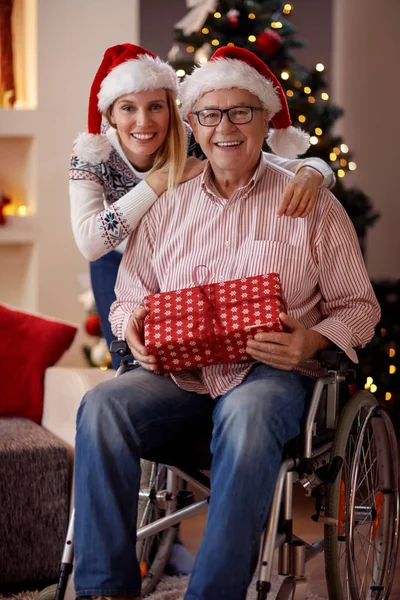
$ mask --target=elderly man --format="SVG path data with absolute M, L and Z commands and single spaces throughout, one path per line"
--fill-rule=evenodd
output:
M 122 262 L 110 319 L 116 336 L 126 339 L 142 367 L 101 385 L 86 394 L 79 411 L 76 450 L 76 595 L 139 596 L 140 576 L 135 559 L 135 502 L 139 483 L 141 454 L 177 437 L 189 425 L 206 416 L 213 420 L 211 481 L 212 491 L 205 534 L 192 574 L 186 600 L 244 600 L 253 571 L 284 444 L 298 434 L 305 401 L 313 385 L 317 352 L 334 344 L 343 349 L 353 361 L 357 360 L 354 348 L 369 342 L 380 312 L 362 260 L 355 232 L 343 208 L 330 193 L 322 189 L 312 215 L 298 220 L 276 216 L 280 196 L 289 178 L 286 172 L 265 162 L 261 149 L 271 118 L 276 129 L 270 143 L 280 153 L 305 152 L 305 135 L 291 127 L 283 90 L 265 65 L 250 52 L 235 48 L 221 48 L 206 65 L 196 70 L 183 86 L 183 104 L 197 139 L 209 160 L 203 174 L 161 197 L 147 213 L 129 243 Z M 144 309 L 140 307 L 145 295 L 193 286 L 193 269 L 206 264 L 212 281 L 222 281 L 271 272 L 280 273 L 288 311 L 279 315 L 287 332 L 257 334 L 246 346 L 251 362 L 217 365 L 164 377 L 152 372 L 157 370 L 156 359 L 145 349 L 143 337 Z

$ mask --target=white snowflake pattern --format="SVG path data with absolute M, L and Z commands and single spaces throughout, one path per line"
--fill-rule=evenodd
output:
M 170 350 L 173 350 L 174 349 L 174 345 L 172 344 L 170 344 L 166 347 Z
M 244 323 L 248 323 L 250 320 L 250 318 L 248 317 L 244 317 L 243 319 Z
M 157 315 L 162 311 L 158 308 L 154 308 L 153 311 L 154 314 Z
M 177 335 L 182 335 L 183 334 L 183 330 L 181 329 L 179 329 L 176 331 Z
M 194 346 L 196 346 L 196 342 L 195 341 L 191 341 L 190 343 L 189 341 L 189 345 Z
M 169 335 L 165 337 L 166 341 L 171 341 L 173 339 L 172 336 Z
M 253 314 L 256 316 L 260 316 L 261 315 L 260 311 L 257 311 Z
M 172 314 L 171 311 L 168 310 L 167 312 L 167 310 L 164 312 L 165 316 L 170 316 Z
M 187 300 L 187 304 L 190 305 L 193 303 L 193 299 L 192 298 L 188 298 Z
M 236 338 L 240 338 L 241 334 L 239 333 L 235 333 L 234 336 Z
M 211 351 L 209 350 L 205 350 L 205 353 L 207 356 L 211 354 Z
M 187 296 L 190 296 L 194 293 L 190 290 L 187 290 L 186 293 Z
M 180 304 L 176 305 L 176 309 L 177 311 L 181 311 L 182 310 L 182 306 L 183 305 Z M 178 324 L 182 325 L 182 322 L 178 322 L 177 324 L 180 325 Z
M 239 348 L 239 353 L 242 354 L 246 354 L 246 352 L 245 348 Z
M 233 354 L 230 354 L 229 357 L 232 361 L 233 360 L 237 357 Z
M 157 339 L 161 338 L 161 334 L 160 333 L 156 333 L 155 335 L 154 333 L 154 338 Z
M 257 308 L 261 307 L 260 306 L 260 304 L 258 303 L 254 303 L 254 307 Z
M 202 357 L 200 355 L 196 355 L 195 358 L 196 361 L 200 361 Z
M 238 291 L 234 290 L 230 292 L 230 296 L 233 297 L 235 297 L 237 293 L 237 292 Z
M 170 327 L 166 327 L 165 330 L 167 332 L 171 332 L 172 330 L 172 328 Z
M 232 320 L 235 321 L 239 319 L 238 315 L 232 315 Z
M 172 352 L 171 351 L 170 356 L 173 357 L 177 356 L 177 353 L 176 352 Z
M 159 355 L 164 355 L 164 350 L 163 349 L 159 349 L 158 352 Z
M 190 355 L 186 353 L 182 353 L 184 354 L 183 355 L 182 354 L 183 358 L 187 359 L 185 358 L 189 358 Z
M 249 309 L 246 308 L 242 310 L 243 315 L 244 314 L 248 314 L 249 313 Z
M 179 364 L 179 359 L 174 359 L 173 362 L 175 365 Z
M 166 362 L 168 360 L 167 357 L 164 356 L 163 358 L 162 356 L 160 360 L 163 362 Z
M 188 337 L 192 338 L 194 334 L 192 333 L 194 332 L 190 331 L 188 333 Z M 191 344 L 193 343 L 191 342 L 190 342 Z
M 268 319 L 272 319 L 273 316 L 272 313 L 271 314 L 270 312 L 266 314 L 266 316 Z
M 240 327 L 238 323 L 233 323 L 232 326 L 233 329 L 239 329 L 239 327 Z
M 158 331 L 161 327 L 159 324 L 156 324 L 154 327 L 154 329 Z
M 231 352 L 232 350 L 233 352 L 233 347 L 231 346 L 227 346 L 227 350 Z
M 165 307 L 170 308 L 171 307 L 171 303 L 170 302 L 166 302 L 165 305 Z
M 155 345 L 156 348 L 161 348 L 162 346 L 163 345 L 159 342 L 155 343 Z
M 191 367 L 191 365 L 192 367 L 191 362 L 187 361 L 186 363 L 185 361 L 185 366 L 187 367 Z
M 231 311 L 235 313 L 236 311 L 237 313 L 238 308 L 237 307 L 233 307 L 232 306 Z

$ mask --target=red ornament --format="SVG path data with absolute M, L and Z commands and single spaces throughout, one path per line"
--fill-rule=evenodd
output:
M 89 335 L 97 337 L 101 336 L 101 330 L 100 319 L 98 315 L 90 315 L 87 319 L 84 325 L 86 331 Z
M 239 19 L 240 13 L 239 11 L 235 9 L 231 9 L 227 14 L 228 20 L 231 26 L 236 28 L 237 27 L 239 26 Z
M 11 200 L 0 192 L 0 226 L 4 226 L 6 222 L 6 218 L 3 211 L 6 205 L 10 204 Z
M 266 29 L 257 36 L 256 41 L 256 47 L 258 51 L 268 57 L 272 56 L 279 50 L 282 45 L 282 40 L 279 34 L 269 29 Z

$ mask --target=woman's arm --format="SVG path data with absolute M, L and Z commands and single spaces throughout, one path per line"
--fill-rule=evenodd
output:
M 333 171 L 326 162 L 319 158 L 313 157 L 302 159 L 289 159 L 275 155 L 275 154 L 265 152 L 264 155 L 268 161 L 289 171 L 296 174 L 304 167 L 310 167 L 316 170 L 322 175 L 322 179 L 320 185 L 329 189 L 333 187 L 335 183 L 335 176 Z
M 71 179 L 69 185 L 72 229 L 77 246 L 81 252 L 88 260 L 93 261 L 99 258 L 118 246 L 137 226 L 143 216 L 157 199 L 158 195 L 146 181 L 142 181 L 114 203 L 105 209 L 104 204 L 103 187 L 100 181 L 91 180 Z

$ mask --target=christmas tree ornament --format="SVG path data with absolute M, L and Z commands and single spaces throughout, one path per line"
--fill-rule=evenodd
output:
M 100 319 L 98 315 L 96 314 L 91 314 L 86 320 L 84 326 L 86 331 L 89 335 L 97 337 L 101 336 L 101 330 Z
M 199 65 L 205 64 L 208 61 L 212 54 L 213 50 L 212 51 L 212 47 L 209 43 L 205 43 L 195 52 L 194 57 L 195 63 Z
M 269 29 L 264 30 L 264 31 L 257 35 L 256 40 L 256 47 L 259 52 L 265 56 L 270 57 L 274 55 L 281 48 L 282 44 L 282 40 L 279 34 Z
M 218 0 L 186 0 L 186 5 L 190 12 L 174 25 L 174 28 L 183 31 L 184 35 L 189 35 L 194 32 L 199 30 L 204 24 L 207 19 L 208 15 L 214 13 L 218 4 Z
M 6 224 L 6 218 L 4 214 L 4 209 L 7 205 L 11 204 L 11 200 L 10 198 L 6 196 L 0 191 L 0 226 L 2 226 Z
M 105 339 L 101 338 L 90 350 L 90 358 L 94 365 L 101 367 L 108 367 L 111 363 L 111 356 Z
M 238 27 L 239 25 L 239 20 L 240 12 L 236 9 L 232 9 L 227 12 L 227 17 L 230 24 L 234 27 Z

